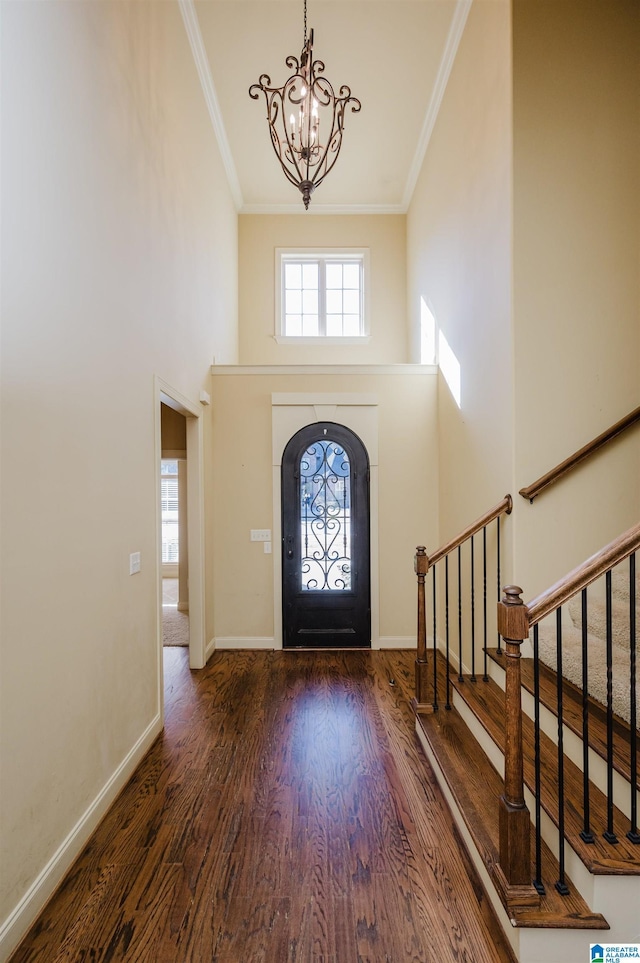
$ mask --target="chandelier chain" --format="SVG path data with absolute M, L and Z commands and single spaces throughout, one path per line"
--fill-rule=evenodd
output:
M 304 0 L 304 45 L 306 48 L 307 40 L 307 0 Z

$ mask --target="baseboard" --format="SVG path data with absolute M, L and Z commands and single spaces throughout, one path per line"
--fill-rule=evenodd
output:
M 162 729 L 162 719 L 158 713 L 50 859 L 14 909 L 0 927 L 0 963 L 9 959 L 59 885 L 88 840 L 151 746 Z
M 404 636 L 400 637 L 390 636 L 388 637 L 380 636 L 376 645 L 371 647 L 377 649 L 412 649 L 412 650 L 416 649 L 416 640 L 415 636 Z
M 273 637 L 218 637 L 212 640 L 213 646 L 216 650 L 221 649 L 260 649 L 271 650 L 275 648 L 275 641 Z

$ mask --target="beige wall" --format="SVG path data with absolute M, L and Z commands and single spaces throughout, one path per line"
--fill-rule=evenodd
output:
M 186 435 L 186 421 L 184 415 L 162 403 L 161 406 L 161 433 L 163 457 L 165 452 L 181 452 L 186 453 L 187 442 Z
M 408 292 L 412 337 L 412 357 L 417 360 L 421 304 L 424 299 L 461 366 L 461 405 L 460 409 L 441 375 L 439 390 L 439 484 L 440 522 L 439 543 L 444 542 L 502 498 L 512 487 L 512 436 L 511 233 L 510 208 L 511 174 L 510 6 L 507 0 L 472 5 L 446 91 L 407 217 Z
M 516 433 L 515 452 L 515 488 L 528 484 L 638 405 L 640 350 L 639 284 L 640 236 L 640 8 L 635 0 L 555 0 L 535 3 L 514 0 L 514 297 Z M 636 429 L 529 506 L 518 497 L 516 577 L 530 598 L 640 518 L 640 433 Z
M 155 374 L 198 407 L 199 391 L 207 385 L 210 359 L 236 361 L 236 219 L 177 3 L 2 3 L 2 615 L 0 960 L 5 957 L 82 840 L 120 777 L 160 723 L 157 569 L 157 491 Z M 141 551 L 142 572 L 129 577 L 129 553 Z
M 239 284 L 240 360 L 242 364 L 370 364 L 403 363 L 408 361 L 406 307 L 405 217 L 400 215 L 315 216 L 316 215 L 241 215 L 239 219 Z M 370 342 L 365 345 L 310 345 L 278 344 L 275 340 L 275 250 L 279 247 L 367 247 L 370 252 L 370 275 L 369 298 Z
M 213 548 L 210 608 L 216 638 L 253 640 L 253 644 L 267 644 L 274 634 L 274 555 L 264 555 L 262 542 L 250 543 L 250 528 L 273 529 L 273 550 L 279 560 L 280 544 L 274 525 L 272 451 L 272 392 L 375 394 L 378 401 L 380 635 L 384 638 L 409 638 L 414 645 L 416 597 L 413 557 L 417 543 L 434 545 L 437 527 L 437 444 L 435 414 L 436 377 L 432 374 L 273 374 L 216 374 L 212 380 L 213 433 L 212 524 L 210 539 Z

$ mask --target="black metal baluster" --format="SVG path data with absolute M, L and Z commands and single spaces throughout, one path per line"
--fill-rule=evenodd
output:
M 483 650 L 484 654 L 483 675 L 483 681 L 488 682 L 488 666 L 487 643 L 487 530 L 485 525 L 483 528 Z
M 432 568 L 433 610 L 433 707 L 434 711 L 438 711 L 437 680 L 437 604 L 436 600 L 437 596 L 436 587 L 436 564 Z
M 461 570 L 461 546 L 458 546 L 457 553 L 458 594 L 458 656 L 459 662 L 458 681 L 463 683 L 463 667 L 462 644 L 462 593 Z
M 582 590 L 581 600 L 582 606 L 581 614 L 582 632 L 582 730 L 583 752 L 583 793 L 584 825 L 580 835 L 585 843 L 594 843 L 595 839 L 590 827 L 590 791 L 589 768 L 589 715 L 588 708 L 589 704 L 588 691 L 588 615 L 587 588 Z
M 446 651 L 445 655 L 446 659 L 446 696 L 445 709 L 451 709 L 450 698 L 449 656 L 449 555 L 445 556 L 445 647 Z
M 555 886 L 560 895 L 569 895 L 569 890 L 565 880 L 565 849 L 564 826 L 564 766 L 563 743 L 563 687 L 562 664 L 562 611 L 560 607 L 556 611 L 557 670 L 557 706 L 558 728 L 558 823 L 559 877 Z
M 638 830 L 637 813 L 637 738 L 636 734 L 637 720 L 636 663 L 636 643 L 637 639 L 636 610 L 636 557 L 634 552 L 629 559 L 630 633 L 630 769 L 631 791 L 631 823 L 627 838 L 636 845 L 640 844 L 640 834 Z
M 614 830 L 613 817 L 614 810 L 613 793 L 613 719 L 612 664 L 613 660 L 612 637 L 612 574 L 610 570 L 605 573 L 606 599 L 606 660 L 607 682 L 607 829 L 602 835 L 608 842 L 613 844 L 619 842 Z
M 536 874 L 533 883 L 535 889 L 541 895 L 545 895 L 545 889 L 542 879 L 541 804 L 540 800 L 541 794 L 541 767 L 540 744 L 540 693 L 538 636 L 539 632 L 537 623 L 533 630 L 534 672 L 534 752 L 535 774 L 535 844 L 536 850 L 535 854 Z
M 475 664 L 475 583 L 474 560 L 474 535 L 472 535 L 470 542 L 470 555 L 471 577 L 471 681 L 476 683 Z
M 497 524 L 497 601 L 500 602 L 501 596 L 501 571 L 500 548 L 500 516 L 498 516 L 496 520 Z M 501 637 L 499 631 L 497 634 L 497 651 L 500 656 L 501 653 Z

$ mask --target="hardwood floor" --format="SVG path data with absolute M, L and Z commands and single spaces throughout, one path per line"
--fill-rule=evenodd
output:
M 166 727 L 13 959 L 11 963 L 313 963 L 397 963 L 427 961 L 512 962 L 512 954 L 456 834 L 447 806 L 420 750 L 408 701 L 412 693 L 413 652 L 219 652 L 202 672 L 189 672 L 187 649 L 165 648 Z

